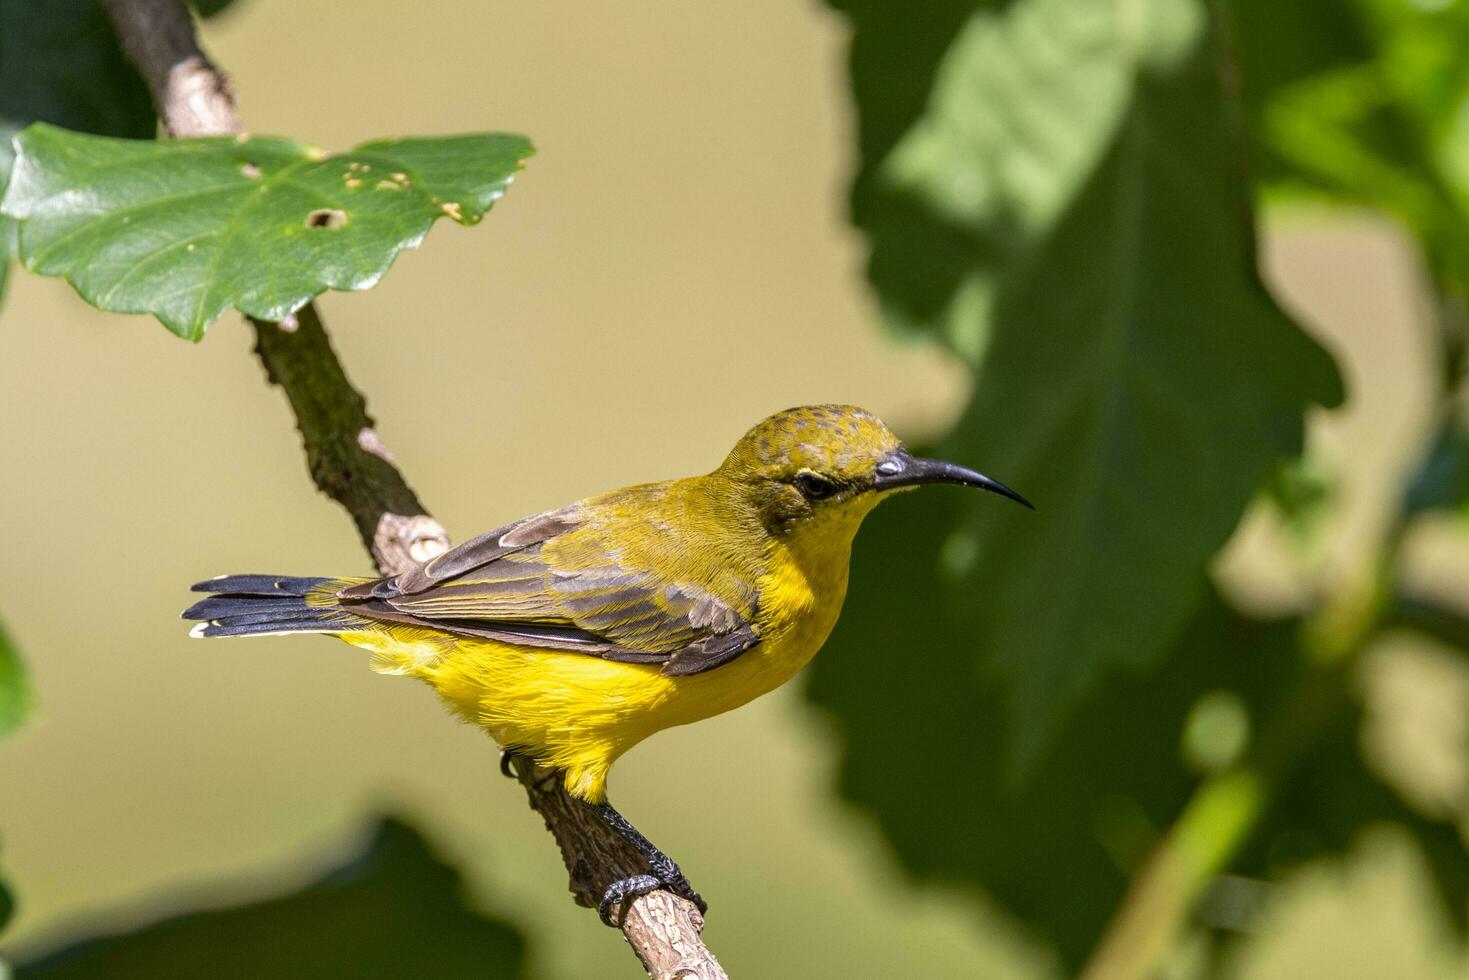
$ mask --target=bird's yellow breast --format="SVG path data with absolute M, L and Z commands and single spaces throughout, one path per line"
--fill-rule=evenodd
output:
M 727 664 L 703 673 L 677 677 L 665 676 L 656 665 L 620 663 L 578 653 L 557 652 L 466 637 L 398 629 L 343 635 L 343 640 L 378 652 L 376 667 L 383 672 L 407 674 L 428 682 L 459 716 L 486 729 L 503 746 L 531 756 L 541 765 L 564 770 L 567 787 L 576 796 L 597 803 L 605 798 L 606 771 L 622 753 L 655 732 L 726 712 L 780 686 L 794 676 L 823 645 L 838 617 L 846 590 L 851 538 L 869 506 L 834 516 L 774 547 L 757 582 L 759 643 Z

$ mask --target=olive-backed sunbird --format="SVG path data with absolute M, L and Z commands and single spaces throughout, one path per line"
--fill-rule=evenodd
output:
M 650 873 L 615 882 L 603 895 L 600 911 L 605 922 L 624 899 L 665 886 L 705 907 L 677 867 L 606 802 L 608 768 L 627 750 L 655 732 L 731 710 L 784 684 L 812 658 L 834 627 L 846 592 L 851 543 L 863 519 L 884 497 L 922 484 L 945 483 L 988 490 L 1029 506 L 1022 496 L 995 480 L 953 463 L 917 458 L 872 414 L 851 406 L 824 405 L 783 410 L 754 426 L 711 474 L 620 489 L 496 528 L 399 575 L 379 579 L 226 575 L 192 587 L 211 595 L 182 613 L 200 637 L 301 633 L 331 634 L 374 653 L 374 670 L 425 680 L 460 717 L 485 729 L 505 751 L 561 773 L 569 793 L 589 806 L 648 862 Z

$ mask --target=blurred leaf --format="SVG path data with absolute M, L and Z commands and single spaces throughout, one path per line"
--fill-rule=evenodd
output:
M 1338 494 L 1337 481 L 1322 466 L 1319 460 L 1296 457 L 1285 460 L 1276 468 L 1264 490 L 1280 515 L 1284 526 L 1298 541 L 1309 542 L 1316 539 L 1316 532 L 1322 525 Z
M 1054 748 L 1021 786 L 1009 779 L 1003 762 L 1004 704 L 1000 690 L 974 675 L 969 618 L 941 598 L 952 594 L 953 583 L 943 572 L 949 529 L 962 511 L 960 494 L 937 491 L 926 507 L 916 496 L 888 503 L 869 519 L 853 552 L 854 579 L 848 603 L 828 649 L 814 662 L 809 697 L 844 719 L 864 719 L 845 726 L 840 788 L 847 797 L 871 811 L 906 867 L 920 879 L 980 886 L 1060 950 L 1069 965 L 1080 964 L 1111 916 L 1132 872 L 1183 806 L 1198 781 L 1183 756 L 1184 724 L 1202 699 L 1229 691 L 1240 698 L 1252 719 L 1269 712 L 1297 668 L 1293 622 L 1265 623 L 1246 620 L 1210 591 L 1168 656 L 1149 674 L 1112 674 L 1061 723 Z
M 1372 45 L 1357 14 L 1357 0 L 1296 0 L 1288 5 L 1269 0 L 1228 0 L 1226 5 L 1231 29 L 1231 53 L 1239 64 L 1246 109 L 1256 119 L 1262 114 L 1271 94 L 1322 74 L 1351 67 L 1371 57 Z M 1273 162 L 1268 159 L 1256 162 L 1262 169 Z
M 189 0 L 190 6 L 203 18 L 211 18 L 234 6 L 237 0 Z
M 31 705 L 31 696 L 26 672 L 18 654 L 2 626 L 0 626 L 0 738 L 18 727 L 29 712 Z
M 38 124 L 15 138 L 19 153 L 3 209 L 20 222 L 19 253 L 29 270 L 65 277 L 87 301 L 107 311 L 153 313 L 178 335 L 195 340 L 229 307 L 265 320 L 280 320 L 326 289 L 363 290 L 377 283 L 401 250 L 418 245 L 434 221 L 446 214 L 463 225 L 476 224 L 504 192 L 532 148 L 524 137 L 502 134 L 380 140 L 331 157 L 302 143 L 267 137 L 138 142 L 91 137 Z
M 143 82 L 119 50 L 112 28 L 96 0 L 0 0 L 0 135 L 4 136 L 0 154 L 8 165 L 10 134 L 37 120 L 77 130 L 111 136 L 147 138 L 155 132 L 156 124 L 149 94 Z
M 1469 61 L 1469 5 L 1461 3 L 1411 3 L 1404 0 L 1314 0 L 1284 5 L 1264 0 L 1231 0 L 1246 96 L 1263 175 L 1279 190 L 1301 192 L 1344 204 L 1381 209 L 1399 218 L 1418 238 L 1441 285 L 1462 295 L 1469 286 Z
M 7 290 L 12 261 L 15 255 L 16 247 L 15 223 L 11 220 L 0 214 L 0 307 L 2 307 Z M 0 187 L 8 179 L 8 175 L 0 175 Z
M 151 137 L 157 126 L 147 88 L 120 51 L 110 24 L 95 0 L 0 0 L 0 197 L 4 193 L 13 161 L 12 136 L 31 122 L 43 121 L 77 130 L 124 137 Z M 14 253 L 14 224 L 0 216 L 0 301 L 3 301 L 10 260 Z
M 1212 598 L 1203 569 L 1282 458 L 1300 452 L 1303 408 L 1341 400 L 1333 362 L 1278 309 L 1259 283 L 1242 153 L 1202 5 L 1182 0 L 1158 0 L 1132 20 L 1114 4 L 1082 0 L 1017 0 L 1002 7 L 979 5 L 936 69 L 926 107 L 878 165 L 866 140 L 855 215 L 873 241 L 873 285 L 911 318 L 924 313 L 903 291 L 942 293 L 936 317 L 920 322 L 977 364 L 974 400 L 940 454 L 981 467 L 1036 500 L 1035 515 L 983 498 L 933 491 L 876 513 L 855 550 L 850 600 L 828 654 L 816 661 L 811 698 L 837 712 L 848 740 L 842 789 L 872 810 L 907 866 L 920 876 L 979 883 L 1079 963 L 1122 896 L 1129 875 L 1196 783 L 1180 755 L 1185 723 L 1202 697 L 1237 694 L 1254 719 L 1296 667 L 1292 626 L 1249 623 Z M 919 262 L 964 272 L 943 284 L 912 277 L 896 288 L 879 261 L 886 242 Z M 910 221 L 903 237 L 860 206 L 902 197 L 943 234 Z M 861 18 L 853 48 L 854 90 L 861 96 Z
M 152 980 L 163 977 L 186 978 L 304 980 L 328 977 L 350 977 L 354 980 L 399 980 L 406 977 L 459 978 L 507 978 L 524 976 L 524 943 L 514 928 L 484 917 L 464 904 L 459 874 L 440 860 L 413 829 L 391 818 L 380 825 L 369 848 L 359 857 L 298 893 L 227 909 L 195 912 L 163 921 L 131 933 L 90 939 L 17 968 L 20 980 Z
M 1458 415 L 1452 414 L 1439 425 L 1432 444 L 1406 488 L 1403 507 L 1408 517 L 1435 510 L 1462 510 L 1469 506 L 1469 434 Z
M 1251 497 L 1283 457 L 1300 451 L 1303 408 L 1341 398 L 1333 364 L 1272 302 L 1256 278 L 1248 193 L 1201 8 L 1186 0 L 1154 2 L 1144 31 L 1134 33 L 1113 4 L 1081 0 L 1021 0 L 962 36 L 940 71 L 929 113 L 891 158 L 909 188 L 953 225 L 992 231 L 1003 223 L 1032 246 L 995 282 L 989 338 L 967 415 L 943 446 L 947 456 L 981 466 L 1035 500 L 1038 514 L 1018 514 L 987 499 L 966 500 L 952 526 L 950 603 L 962 611 L 969 659 L 997 664 L 1008 681 L 1011 736 L 1004 743 L 1018 775 L 1037 758 L 1068 708 L 1110 668 L 1146 668 L 1170 645 L 1201 595 L 1204 565 L 1227 538 Z M 1104 139 L 1093 165 L 1088 142 Z
M 888 241 L 889 228 L 872 228 L 874 285 L 884 293 L 897 286 L 894 302 L 904 305 L 971 362 L 977 362 L 989 337 L 992 309 L 1006 278 L 1049 233 L 1108 148 L 1130 97 L 1137 57 L 1111 0 L 1021 0 L 998 10 L 982 4 L 959 32 L 938 68 L 927 108 L 882 163 L 878 177 L 887 193 L 902 197 L 928 215 L 926 240 L 912 235 Z M 1190 10 L 1188 3 L 1162 3 L 1158 10 Z M 937 283 L 929 266 L 945 271 L 947 282 Z M 916 301 L 925 290 L 927 307 Z
M 1347 853 L 1355 837 L 1368 825 L 1385 822 L 1400 825 L 1411 834 L 1423 852 L 1437 894 L 1442 899 L 1449 918 L 1462 935 L 1469 922 L 1469 854 L 1454 824 L 1417 812 L 1365 764 L 1360 743 L 1361 713 L 1355 710 L 1341 712 L 1307 760 L 1276 788 L 1270 807 L 1234 866 L 1240 873 L 1262 877 L 1276 877 L 1314 859 Z
M 1182 756 L 1190 769 L 1202 775 L 1222 772 L 1240 761 L 1252 735 L 1248 708 L 1235 692 L 1217 689 L 1201 697 L 1191 708 L 1180 739 Z
M 0 877 L 0 931 L 2 933 L 14 914 L 16 905 L 14 897 L 4 880 Z M 6 976 L 4 970 L 5 966 L 4 959 L 0 957 L 0 979 Z
M 13 916 L 15 908 L 15 901 L 4 881 L 0 879 L 0 931 L 3 931 L 5 927 Z M 1 972 L 0 977 L 5 975 Z
M 967 232 L 944 222 L 908 195 L 891 186 L 891 177 L 881 171 L 886 157 L 926 109 L 935 72 L 946 50 L 967 21 L 1006 6 L 999 0 L 912 0 L 903 4 L 884 0 L 829 0 L 852 24 L 849 61 L 860 163 L 851 191 L 852 220 L 866 232 L 871 251 L 868 271 L 889 325 L 903 331 L 943 331 L 950 307 L 972 264 L 988 261 L 986 247 Z M 972 348 L 974 342 L 960 325 L 956 330 Z
M 1410 630 L 1462 653 L 1469 653 L 1469 615 L 1448 602 L 1427 595 L 1405 592 L 1394 596 L 1392 603 L 1385 615 L 1386 627 Z

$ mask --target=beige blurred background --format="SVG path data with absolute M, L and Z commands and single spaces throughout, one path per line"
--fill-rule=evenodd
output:
M 500 128 L 529 133 L 540 150 L 501 205 L 475 230 L 442 225 L 371 293 L 327 296 L 322 308 L 352 377 L 369 395 L 383 437 L 431 509 L 461 539 L 514 517 L 615 486 L 709 469 L 752 421 L 788 405 L 838 399 L 868 406 L 909 435 L 939 430 L 964 401 L 963 375 L 934 350 L 895 346 L 879 330 L 861 276 L 861 244 L 843 220 L 850 137 L 842 23 L 814 3 L 698 4 L 671 2 L 336 4 L 241 0 L 238 11 L 205 27 L 205 43 L 234 78 L 247 124 L 340 149 L 374 136 Z M 425 688 L 370 673 L 362 654 L 320 638 L 195 644 L 176 617 L 191 582 L 220 572 L 357 573 L 365 563 L 347 519 L 311 489 L 282 395 L 264 384 L 241 322 L 229 315 L 195 348 L 148 319 L 98 315 L 57 282 L 18 275 L 0 321 L 0 459 L 4 461 L 0 611 L 31 664 L 41 704 L 29 727 L 0 746 L 0 854 L 22 902 L 6 948 L 32 950 L 98 922 L 137 922 L 230 880 L 252 894 L 311 877 L 344 850 L 373 811 L 403 812 L 468 871 L 476 899 L 527 928 L 542 976 L 641 976 L 616 934 L 570 903 L 557 853 L 483 736 L 450 720 Z M 707 939 L 736 977 L 1040 976 L 1048 960 L 979 895 L 914 890 L 863 818 L 833 801 L 834 733 L 788 689 L 735 714 L 652 740 L 617 767 L 612 798 L 685 867 L 714 905 Z M 1288 221 L 1269 240 L 1273 276 L 1346 355 L 1356 403 L 1324 445 L 1353 449 L 1355 520 L 1409 452 L 1423 409 L 1410 394 L 1426 370 L 1411 263 L 1392 234 L 1370 221 L 1324 227 L 1316 219 Z M 1366 841 L 1350 863 L 1294 882 L 1246 966 L 1250 976 L 1287 976 L 1321 939 L 1348 930 L 1367 949 L 1342 976 L 1418 976 L 1446 966 L 1412 854 L 1388 837 Z M 1376 972 L 1373 963 L 1424 965 L 1408 974 Z

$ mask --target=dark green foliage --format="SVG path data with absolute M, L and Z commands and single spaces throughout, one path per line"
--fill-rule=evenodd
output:
M 971 0 L 916 0 L 910 3 L 892 3 L 887 0 L 832 0 L 830 5 L 842 11 L 853 24 L 850 80 L 858 122 L 859 169 L 851 193 L 853 220 L 867 232 L 871 254 L 869 271 L 889 323 L 905 323 L 913 329 L 929 329 L 952 299 L 982 245 L 964 230 L 948 226 L 914 200 L 890 188 L 879 168 L 888 154 L 923 112 L 937 65 L 956 34 L 977 8 Z
M 1454 822 L 1419 813 L 1365 764 L 1360 743 L 1361 713 L 1353 703 L 1335 717 L 1310 754 L 1310 762 L 1282 781 L 1255 835 L 1236 863 L 1238 873 L 1273 879 L 1312 858 L 1344 853 L 1365 827 L 1382 823 L 1394 823 L 1409 831 L 1422 852 L 1434 886 L 1444 905 L 1446 919 L 1462 934 L 1469 921 L 1469 855 Z
M 961 583 L 945 572 L 945 541 L 962 499 L 955 493 L 926 507 L 902 499 L 873 515 L 855 552 L 853 593 L 810 688 L 811 700 L 860 725 L 846 725 L 841 781 L 842 792 L 871 812 L 907 867 L 922 879 L 977 882 L 1060 949 L 1073 965 L 1088 951 L 1125 889 L 1128 876 L 1174 817 L 1198 781 L 1179 753 L 1183 721 L 1201 696 L 1227 689 L 1242 696 L 1254 717 L 1264 712 L 1296 668 L 1292 624 L 1249 622 L 1210 593 L 1159 668 L 1144 674 L 1113 674 L 1063 722 L 1051 750 L 1021 785 L 1009 778 L 1002 749 L 1006 735 L 1006 705 L 993 679 L 974 665 Z
M 1469 88 L 1469 9 L 1462 4 L 1420 4 L 1379 0 L 1312 0 L 1284 5 L 1264 0 L 1230 0 L 1248 109 L 1263 180 L 1273 188 L 1381 210 L 1401 220 L 1422 245 L 1425 258 L 1441 285 L 1463 298 L 1469 283 L 1469 144 L 1465 138 L 1461 99 Z
M 16 651 L 2 625 L 0 625 L 0 738 L 19 726 L 29 711 L 31 704 L 31 698 L 25 670 Z
M 4 881 L 0 879 L 0 933 L 4 930 L 14 913 L 15 909 L 15 900 Z
M 189 0 L 190 6 L 203 18 L 211 18 L 235 6 L 236 0 Z
M 0 739 L 21 725 L 31 708 L 32 698 L 25 668 L 2 625 L 0 625 Z M 15 899 L 0 876 L 0 932 L 14 913 Z
M 1184 0 L 1161 0 L 1128 26 L 1113 3 L 1066 0 L 888 5 L 832 2 L 854 22 L 851 68 L 863 153 L 852 209 L 873 250 L 869 274 L 890 326 L 933 334 L 975 367 L 974 399 L 937 454 L 979 467 L 1031 497 L 1039 512 L 1022 516 L 973 498 L 897 503 L 873 516 L 856 551 L 849 601 L 828 655 L 815 661 L 810 697 L 834 713 L 847 741 L 841 788 L 870 813 L 916 876 L 979 884 L 1079 964 L 1111 916 L 1139 862 L 1189 800 L 1197 781 L 1178 746 L 1199 699 L 1243 705 L 1253 728 L 1268 722 L 1275 743 L 1256 762 L 1285 788 L 1255 831 L 1238 870 L 1261 874 L 1291 866 L 1262 856 L 1340 851 L 1366 822 L 1387 820 L 1409 827 L 1424 849 L 1456 923 L 1462 916 L 1469 862 L 1453 828 L 1415 813 L 1361 763 L 1355 706 L 1344 694 L 1313 717 L 1303 691 L 1336 690 L 1337 676 L 1311 663 L 1292 623 L 1253 624 L 1214 592 L 1204 571 L 1256 494 L 1270 493 L 1300 536 L 1312 532 L 1330 486 L 1299 454 L 1305 410 L 1343 398 L 1334 364 L 1275 304 L 1256 276 L 1250 155 L 1271 187 L 1385 208 L 1409 222 L 1450 294 L 1461 271 L 1466 154 L 1448 118 L 1466 93 L 1465 16 L 1373 1 L 1312 0 L 1299 6 L 1236 0 L 1227 12 Z M 1463 436 L 1451 425 L 1409 494 L 1410 510 L 1463 506 Z M 1446 336 L 1444 378 L 1456 377 L 1455 343 Z
M 1451 416 L 1440 425 L 1417 471 L 1405 489 L 1404 508 L 1411 515 L 1438 510 L 1453 510 L 1462 512 L 1469 504 L 1469 435 L 1462 421 L 1455 416 Z
M 1218 77 L 1216 45 L 1198 4 L 1160 3 L 1140 38 L 1129 33 L 1114 5 L 1086 0 L 1021 0 L 1001 8 L 978 5 L 935 73 L 927 109 L 881 164 L 868 161 L 855 210 L 864 221 L 863 201 L 902 194 L 949 230 L 922 242 L 892 241 L 898 253 L 954 257 L 949 231 L 983 242 L 995 262 L 971 263 L 938 331 L 963 354 L 980 353 L 974 402 L 944 448 L 951 457 L 983 468 L 1035 499 L 1040 512 L 1019 519 L 974 500 L 952 518 L 953 548 L 963 561 L 966 660 L 998 665 L 1008 684 L 1005 748 L 1018 775 L 1039 756 L 1064 713 L 1111 668 L 1147 666 L 1172 642 L 1203 590 L 1203 566 L 1229 535 L 1245 506 L 1281 458 L 1299 450 L 1304 407 L 1341 399 L 1333 364 L 1277 308 L 1256 280 L 1242 146 L 1230 123 Z M 881 153 L 898 112 L 889 109 L 863 148 Z M 854 86 L 863 92 L 862 21 L 853 53 Z M 874 265 L 874 286 L 901 306 L 902 296 Z M 880 255 L 888 228 L 865 225 Z
M 34 121 L 43 121 L 86 132 L 125 137 L 152 136 L 156 125 L 147 87 L 119 50 L 110 25 L 95 0 L 0 0 L 0 195 L 8 180 L 13 158 L 11 136 Z M 0 215 L 0 302 L 4 299 L 11 258 L 15 255 L 13 222 Z
M 4 137 L 0 153 L 8 168 L 10 135 L 32 122 L 42 121 L 84 132 L 121 137 L 143 138 L 154 134 L 156 123 L 147 87 L 118 49 L 114 33 L 96 0 L 0 0 L 0 130 Z
M 313 980 L 330 977 L 376 980 L 428 977 L 444 980 L 492 980 L 524 976 L 524 943 L 514 928 L 482 915 L 465 905 L 458 873 L 441 861 L 413 828 L 390 818 L 378 827 L 368 848 L 358 857 L 297 893 L 231 908 L 189 913 L 132 932 L 90 939 L 17 968 L 20 980 L 154 980 L 162 978 Z

